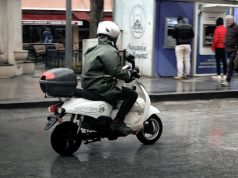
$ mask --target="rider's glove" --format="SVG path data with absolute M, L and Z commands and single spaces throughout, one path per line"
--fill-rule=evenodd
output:
M 131 82 L 136 78 L 132 77 L 127 80 L 125 80 L 126 83 L 130 83 Z
M 137 69 L 133 69 L 132 71 L 131 69 L 131 77 L 138 78 L 140 78 L 140 76 Z
M 134 56 L 130 54 L 129 54 L 125 56 L 125 59 L 129 62 L 135 59 L 135 56 Z
M 134 70 L 130 70 L 130 78 L 124 82 L 128 83 L 132 82 L 135 78 L 140 78 L 140 76 L 137 72 L 137 70 L 133 69 Z

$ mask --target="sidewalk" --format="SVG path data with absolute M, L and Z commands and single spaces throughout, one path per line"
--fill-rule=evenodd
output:
M 210 76 L 204 76 L 202 77 L 194 77 L 189 80 L 180 80 L 182 81 L 175 80 L 171 77 L 149 78 L 142 78 L 141 81 L 146 88 L 150 96 L 152 101 L 178 100 L 197 99 L 231 98 L 238 97 L 238 77 L 234 76 L 230 87 L 223 87 L 220 85 L 221 81 L 217 79 L 214 79 Z M 0 79 L 0 109 L 20 108 L 39 107 L 43 107 L 47 106 L 54 101 L 58 101 L 58 98 L 44 98 L 44 94 L 41 90 L 39 84 L 39 80 L 41 76 L 43 69 L 37 68 L 34 75 L 22 75 L 7 79 Z M 80 79 L 79 84 L 80 86 Z

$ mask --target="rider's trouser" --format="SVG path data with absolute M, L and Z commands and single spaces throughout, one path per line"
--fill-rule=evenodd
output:
M 122 87 L 122 91 L 121 95 L 119 99 L 123 100 L 123 101 L 115 118 L 117 120 L 123 121 L 126 115 L 131 109 L 137 99 L 138 95 L 135 91 L 131 89 L 126 87 Z

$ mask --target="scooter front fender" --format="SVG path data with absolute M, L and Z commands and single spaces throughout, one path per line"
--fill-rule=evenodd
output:
M 159 109 L 151 105 L 148 112 L 147 113 L 146 117 L 145 118 L 146 121 L 150 116 L 154 114 L 158 115 L 160 113 Z

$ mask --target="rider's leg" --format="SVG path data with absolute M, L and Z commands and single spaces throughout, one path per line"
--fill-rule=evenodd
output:
M 132 130 L 128 127 L 126 125 L 123 121 L 126 115 L 131 109 L 135 102 L 138 96 L 138 95 L 134 90 L 124 87 L 122 89 L 122 93 L 120 99 L 123 100 L 123 101 L 115 118 L 112 124 L 112 129 L 120 132 L 124 135 L 126 135 L 130 133 L 131 131 Z
M 124 87 L 122 89 L 122 94 L 120 99 L 123 100 L 123 101 L 117 114 L 115 119 L 117 119 L 121 121 L 123 121 L 126 115 L 131 109 L 137 99 L 138 95 L 134 90 Z

